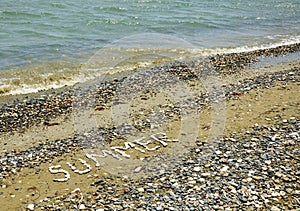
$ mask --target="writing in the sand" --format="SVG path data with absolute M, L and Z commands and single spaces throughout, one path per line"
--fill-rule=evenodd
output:
M 133 149 L 137 150 L 141 153 L 145 153 L 158 150 L 162 147 L 166 147 L 168 146 L 168 142 L 175 142 L 179 141 L 175 139 L 173 140 L 168 139 L 165 133 L 159 133 L 151 135 L 148 137 L 142 137 L 130 142 L 124 142 L 124 146 L 112 146 L 108 149 L 107 150 L 105 149 L 101 150 L 103 154 L 86 154 L 87 157 L 92 160 L 96 163 L 96 166 L 100 166 L 96 158 L 97 157 L 104 158 L 108 156 L 109 155 L 118 160 L 122 160 L 122 158 L 127 158 L 127 159 L 131 158 L 130 154 L 128 154 L 128 150 Z

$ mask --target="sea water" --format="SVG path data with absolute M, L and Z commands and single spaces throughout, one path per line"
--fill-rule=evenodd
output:
M 83 66 L 89 69 L 86 65 L 92 58 L 100 59 L 101 67 L 113 70 L 115 66 L 130 58 L 132 65 L 145 66 L 154 61 L 145 56 L 152 54 L 163 55 L 160 51 L 164 51 L 163 56 L 169 59 L 175 59 L 192 52 L 197 55 L 203 55 L 226 52 L 235 52 L 270 47 L 285 44 L 296 43 L 300 41 L 300 0 L 254 0 L 250 1 L 240 0 L 103 0 L 99 1 L 89 0 L 53 0 L 49 1 L 29 0 L 1 0 L 0 5 L 0 95 L 26 93 L 73 84 L 91 77 L 93 71 L 82 73 L 81 68 Z M 129 49 L 121 51 L 107 52 L 110 47 Z M 140 48 L 144 52 L 150 49 L 151 53 L 145 53 L 141 63 L 138 57 L 142 54 Z M 112 63 L 113 59 L 120 60 Z M 187 49 L 194 49 L 187 53 Z

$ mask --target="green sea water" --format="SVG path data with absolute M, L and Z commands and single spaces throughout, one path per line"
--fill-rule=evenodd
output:
M 300 41 L 300 0 L 254 0 L 250 1 L 240 0 L 125 0 L 80 1 L 76 0 L 52 1 L 24 0 L 1 0 L 0 5 L 0 94 L 10 94 L 23 93 L 69 85 L 79 81 L 85 76 L 77 74 L 82 64 L 87 62 L 102 49 L 110 46 L 137 49 L 135 57 L 140 54 L 138 49 L 163 48 L 169 58 L 183 55 L 182 48 L 193 48 L 195 54 L 210 54 L 222 52 L 232 52 L 276 46 L 282 44 L 296 43 Z M 110 57 L 104 57 L 109 60 L 121 55 L 112 56 L 110 51 Z M 131 37 L 130 42 L 122 42 L 123 38 L 128 41 L 127 37 Z M 150 34 L 155 34 L 153 38 L 149 41 Z M 138 67 L 142 63 L 134 62 Z

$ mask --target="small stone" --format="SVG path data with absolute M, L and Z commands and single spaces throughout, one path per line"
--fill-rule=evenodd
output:
M 193 187 L 194 190 L 199 191 L 202 189 L 200 187 L 196 185 L 196 186 Z
M 235 187 L 231 186 L 228 186 L 228 187 L 232 193 L 236 193 L 237 192 Z
M 271 211 L 280 211 L 280 209 L 278 207 L 274 206 L 272 206 L 271 209 Z
M 255 171 L 253 170 L 249 170 L 249 173 L 250 175 L 255 173 Z
M 171 185 L 173 186 L 170 187 L 174 188 L 177 188 L 179 185 L 177 182 Z
M 82 210 L 86 209 L 85 205 L 84 204 L 80 204 L 79 209 Z
M 199 181 L 201 182 L 205 182 L 205 179 L 204 178 L 200 178 Z
M 250 177 L 246 179 L 247 182 L 251 182 L 252 180 L 252 178 Z
M 265 163 L 269 165 L 271 164 L 271 160 L 266 160 Z
M 144 188 L 138 188 L 137 191 L 141 193 L 144 192 Z
M 258 180 L 262 179 L 262 177 L 258 176 L 252 176 L 253 179 Z
M 202 173 L 201 175 L 204 177 L 209 177 L 211 175 L 208 171 L 207 173 Z
M 187 183 L 191 184 L 196 184 L 196 181 L 194 180 L 192 180 Z
M 199 167 L 194 167 L 194 169 L 193 170 L 197 172 L 198 172 L 202 169 Z
M 238 141 L 237 140 L 233 138 L 229 138 L 230 141 L 234 142 Z
M 291 180 L 286 176 L 285 175 L 282 179 L 287 182 Z
M 220 161 L 222 163 L 228 163 L 228 160 L 225 158 L 221 158 Z
M 142 167 L 140 166 L 134 169 L 135 174 L 136 173 L 140 172 L 142 169 Z
M 229 166 L 225 166 L 221 168 L 220 171 L 222 172 L 226 172 L 229 168 Z
M 283 196 L 287 195 L 286 194 L 284 191 L 280 191 L 280 195 Z
M 272 192 L 271 195 L 274 197 L 280 196 L 280 193 L 276 192 Z
M 34 210 L 34 206 L 35 208 L 34 204 L 28 204 L 27 209 L 32 210 Z
M 216 153 L 218 155 L 222 154 L 222 151 L 218 150 L 214 153 Z

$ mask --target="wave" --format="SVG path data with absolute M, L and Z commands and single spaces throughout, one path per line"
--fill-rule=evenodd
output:
M 289 37 L 282 35 L 275 35 L 273 36 L 267 36 L 266 38 L 270 39 L 271 40 L 279 40 L 272 43 L 263 44 L 255 46 L 250 46 L 238 47 L 234 49 L 232 53 L 249 52 L 249 51 L 262 50 L 272 48 L 274 48 L 285 45 L 290 45 L 300 43 L 300 36 L 291 36 L 293 37 L 287 36 Z
M 117 73 L 128 72 L 143 68 L 148 68 L 176 61 L 186 61 L 202 57 L 213 56 L 219 54 L 240 53 L 279 47 L 285 45 L 290 45 L 300 43 L 300 35 L 287 38 L 281 37 L 282 39 L 276 42 L 261 45 L 234 47 L 198 49 L 191 46 L 174 48 L 150 48 L 146 46 L 145 48 L 112 48 L 110 47 L 104 48 L 99 51 L 85 63 L 67 62 L 51 62 L 20 68 L 0 70 L 0 96 L 26 94 L 37 92 L 44 90 L 55 89 L 73 85 L 91 80 L 104 75 L 119 74 Z M 278 36 L 274 36 L 274 40 L 278 40 Z

